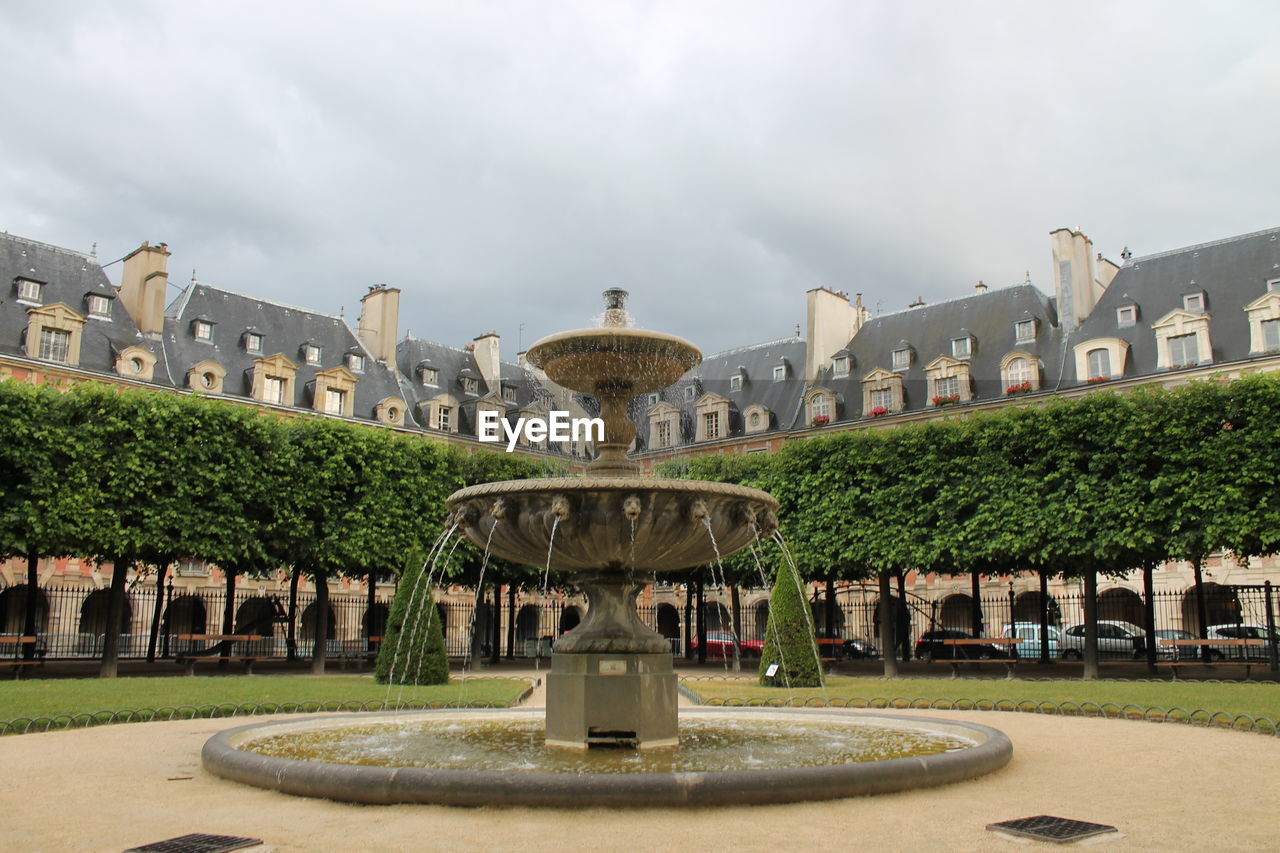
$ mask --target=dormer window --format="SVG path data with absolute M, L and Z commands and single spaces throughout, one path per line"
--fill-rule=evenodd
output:
M 1280 350 L 1280 319 L 1271 319 L 1261 321 L 1260 325 L 1261 327 L 1264 351 L 1273 352 Z
M 1276 278 L 1267 281 L 1266 286 L 1267 292 L 1280 292 L 1280 278 Z
M 110 319 L 110 299 L 106 296 L 99 294 L 89 294 L 87 298 L 88 313 L 91 318 L 100 319 Z
M 71 336 L 68 331 L 46 327 L 41 330 L 40 334 L 37 357 L 41 359 L 54 362 L 67 363 L 69 359 L 70 340 Z
M 478 390 L 478 380 L 471 377 L 463 377 L 461 381 L 463 392 L 469 394 L 476 394 Z
M 252 354 L 261 354 L 263 351 L 263 336 L 255 332 L 245 332 L 243 339 L 245 351 Z
M 1025 343 L 1034 341 L 1036 337 L 1036 323 L 1035 319 L 1026 319 L 1015 322 L 1015 342 L 1020 343 Z
M 321 363 L 322 347 L 311 343 L 303 344 L 302 352 L 305 363 L 309 365 L 318 365 Z
M 735 374 L 730 377 L 730 390 L 734 392 L 740 391 L 742 388 L 742 378 L 741 374 Z
M 850 358 L 846 355 L 842 355 L 836 357 L 833 361 L 833 377 L 845 377 L 849 375 L 850 365 Z
M 909 368 L 911 361 L 911 350 L 908 348 L 902 348 L 892 351 L 892 370 L 905 370 Z
M 354 372 L 363 372 L 365 368 L 365 357 L 358 353 L 346 353 L 345 364 L 348 369 Z
M 651 407 L 655 405 L 659 402 L 660 398 L 660 393 L 649 393 L 647 400 L 648 406 Z
M 42 304 L 42 296 L 43 284 L 33 280 L 20 278 L 16 281 L 19 301 L 37 304 Z
M 503 400 L 506 402 L 512 403 L 516 402 L 516 387 L 509 385 L 503 385 L 501 391 Z
M 1182 295 L 1183 297 L 1183 306 L 1185 310 L 1195 312 L 1204 312 L 1206 309 L 1206 294 L 1202 291 Z
M 1117 308 L 1116 315 L 1118 327 L 1130 327 L 1136 325 L 1137 319 L 1137 305 L 1127 305 Z
M 692 401 L 696 399 L 697 395 L 697 387 L 691 384 L 684 389 L 684 396 L 687 401 Z
M 213 334 L 213 323 L 206 320 L 194 320 L 192 327 L 194 336 L 196 340 L 204 342 L 211 342 Z
M 437 418 L 436 427 L 438 430 L 447 432 L 451 430 L 451 426 L 452 408 L 447 406 L 440 406 L 437 411 Z
M 959 359 L 969 359 L 972 353 L 972 338 L 968 336 L 952 339 L 951 343 L 952 357 Z
M 425 385 L 436 386 L 439 381 L 437 369 L 424 364 L 419 366 L 418 371 L 421 384 Z

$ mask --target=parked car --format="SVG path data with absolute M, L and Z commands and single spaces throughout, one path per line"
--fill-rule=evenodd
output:
M 1100 657 L 1141 658 L 1145 653 L 1145 631 L 1132 623 L 1116 620 L 1099 620 L 1097 648 Z M 1085 643 L 1085 624 L 1078 624 L 1067 627 L 1062 633 L 1060 639 L 1063 659 L 1079 660 L 1083 658 Z
M 1241 659 L 1268 660 L 1271 653 L 1267 643 L 1245 646 L 1213 645 L 1212 640 L 1217 639 L 1230 640 L 1241 639 L 1270 640 L 1270 644 L 1280 647 L 1280 638 L 1268 631 L 1264 626 L 1248 624 L 1224 624 L 1211 626 L 1205 631 L 1205 636 L 1208 641 L 1210 659 Z M 1199 647 L 1191 647 L 1197 652 Z
M 1003 626 L 1000 636 L 1004 638 L 1018 638 L 1023 641 L 1017 646 L 1017 656 L 1024 659 L 1039 658 L 1042 645 L 1040 634 L 1041 625 L 1037 622 L 1016 622 Z M 1060 655 L 1060 646 L 1061 630 L 1051 624 L 1048 628 L 1048 650 L 1050 659 L 1057 659 Z
M 843 656 L 847 659 L 875 659 L 879 657 L 879 652 L 876 646 L 864 640 L 854 638 L 844 640 L 842 648 Z
M 1003 648 L 992 645 L 982 644 L 950 645 L 942 642 L 946 640 L 963 639 L 974 639 L 973 635 L 961 630 L 949 629 L 934 629 L 922 633 L 915 647 L 915 658 L 928 662 L 934 660 L 981 660 L 1006 658 L 1009 654 Z
M 734 636 L 731 632 L 719 631 L 708 631 L 707 636 L 707 658 L 732 658 L 733 654 Z M 741 640 L 739 644 L 741 657 L 760 657 L 764 644 L 761 640 Z M 699 647 L 699 639 L 696 635 L 691 638 L 691 648 L 696 652 Z

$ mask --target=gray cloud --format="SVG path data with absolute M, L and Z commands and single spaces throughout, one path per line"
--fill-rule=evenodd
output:
M 0 229 L 116 258 L 147 238 L 171 244 L 173 280 L 190 275 L 231 288 L 354 317 L 364 285 L 383 281 L 403 288 L 402 327 L 455 345 L 494 327 L 508 344 L 591 322 L 600 289 L 617 284 L 633 290 L 633 311 L 643 325 L 685 335 L 709 351 L 791 334 L 803 317 L 803 290 L 820 284 L 864 293 L 868 305 L 894 311 L 919 294 L 932 301 L 968 292 L 974 282 L 1049 284 L 1048 230 L 1081 226 L 1105 254 L 1156 251 L 1276 225 L 1267 188 L 1280 184 L 1270 107 L 1280 82 L 1280 61 L 1269 43 L 1280 13 L 1271 3 L 1075 3 L 696 3 L 30 3 L 0 6 L 0 48 L 7 84 L 0 97 L 9 130 L 0 136 Z

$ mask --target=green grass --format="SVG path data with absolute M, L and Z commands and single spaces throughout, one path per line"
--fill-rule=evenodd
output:
M 1198 710 L 1266 718 L 1280 723 L 1280 683 L 1133 682 L 1115 681 L 1037 681 L 850 678 L 830 678 L 825 688 L 787 689 L 762 686 L 752 681 L 702 680 L 684 682 L 686 686 L 711 704 L 742 699 L 751 703 L 783 701 L 801 705 L 806 699 L 833 700 L 855 704 L 880 699 L 926 700 L 978 700 L 984 708 L 993 705 L 1012 711 L 1022 702 L 1024 711 L 1033 709 L 1030 703 L 1074 703 L 1088 713 L 1094 713 L 1092 706 L 1114 705 L 1106 710 L 1109 715 L 1137 716 L 1136 710 L 1151 708 Z M 1208 714 L 1197 714 L 1195 720 L 1208 720 Z
M 0 681 L 0 721 L 110 711 L 249 703 L 270 704 L 353 701 L 368 702 L 401 700 L 432 703 L 511 704 L 528 685 L 526 680 L 501 678 L 455 679 L 444 685 L 399 688 L 377 684 L 367 675 L 333 676 L 237 676 L 214 676 L 99 679 L 12 680 Z

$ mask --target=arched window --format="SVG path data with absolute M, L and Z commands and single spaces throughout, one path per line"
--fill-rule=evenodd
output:
M 1028 359 L 1022 357 L 1018 357 L 1010 361 L 1008 367 L 1008 379 L 1010 384 L 1015 384 L 1032 381 L 1032 372 L 1030 363 Z
M 1103 378 L 1109 378 L 1112 376 L 1110 354 L 1107 349 L 1099 348 L 1091 350 L 1086 354 L 1088 379 Z

